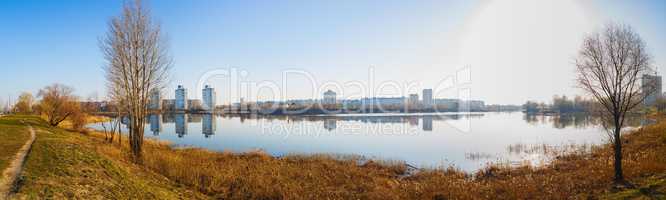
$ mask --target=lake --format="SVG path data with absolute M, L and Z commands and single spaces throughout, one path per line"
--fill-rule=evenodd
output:
M 526 163 L 536 165 L 547 163 L 550 158 L 549 151 L 574 146 L 588 146 L 603 143 L 607 137 L 598 120 L 585 115 L 559 116 L 537 116 L 515 112 L 511 113 L 456 113 L 434 114 L 361 114 L 314 116 L 230 116 L 203 114 L 176 114 L 150 115 L 145 126 L 146 137 L 169 141 L 178 146 L 199 147 L 219 151 L 243 152 L 261 150 L 275 156 L 281 156 L 291 154 L 316 154 L 355 155 L 370 159 L 395 160 L 404 161 L 413 166 L 434 168 L 450 166 L 471 172 L 481 168 L 490 163 L 498 163 L 514 165 Z M 98 123 L 90 126 L 101 130 L 102 125 Z

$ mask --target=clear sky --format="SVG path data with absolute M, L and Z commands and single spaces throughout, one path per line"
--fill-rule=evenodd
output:
M 197 82 L 203 74 L 211 70 L 235 68 L 245 72 L 244 80 L 256 82 L 269 81 L 282 84 L 284 70 L 300 70 L 308 72 L 320 85 L 327 81 L 343 84 L 351 81 L 383 83 L 390 80 L 400 84 L 417 82 L 418 86 L 404 89 L 403 93 L 420 93 L 421 88 L 435 88 L 440 81 L 468 69 L 469 81 L 453 83 L 456 87 L 469 88 L 471 98 L 484 100 L 488 103 L 519 104 L 527 100 L 549 101 L 553 94 L 579 94 L 574 87 L 574 72 L 573 59 L 584 35 L 614 21 L 632 25 L 647 43 L 659 72 L 663 74 L 666 61 L 666 1 L 657 0 L 617 1 L 591 1 L 563 0 L 543 1 L 523 0 L 439 1 L 344 0 L 338 1 L 238 1 L 206 0 L 187 1 L 169 0 L 145 2 L 166 31 L 175 63 L 167 96 L 171 96 L 176 85 L 181 84 L 190 89 L 190 97 L 195 99 Z M 39 88 L 56 82 L 72 86 L 81 98 L 92 95 L 105 96 L 104 61 L 98 46 L 98 39 L 106 33 L 108 19 L 119 14 L 123 1 L 53 0 L 5 0 L 0 3 L 0 66 L 3 77 L 0 86 L 0 100 L 5 100 L 10 96 L 14 98 L 22 91 L 37 92 Z M 288 77 L 285 94 L 286 98 L 309 98 L 316 97 L 304 76 Z M 218 89 L 218 104 L 239 98 L 235 90 L 226 90 L 227 80 L 219 77 L 205 80 Z M 457 98 L 456 92 L 436 93 L 437 98 Z M 381 92 L 383 96 L 400 96 Z

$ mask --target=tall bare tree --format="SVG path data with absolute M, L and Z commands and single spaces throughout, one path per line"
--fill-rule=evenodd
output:
M 135 161 L 140 163 L 141 159 L 145 117 L 147 113 L 146 108 L 150 90 L 164 88 L 172 61 L 169 55 L 167 45 L 163 37 L 160 26 L 152 21 L 148 11 L 142 5 L 138 0 L 133 3 L 126 3 L 123 7 L 122 14 L 109 21 L 107 36 L 102 40 L 100 45 L 107 62 L 105 69 L 107 82 L 111 96 L 129 116 L 130 120 L 129 142 Z
M 576 60 L 577 72 L 577 85 L 591 95 L 600 103 L 603 115 L 611 125 L 607 128 L 614 151 L 614 180 L 616 184 L 625 184 L 622 168 L 622 151 L 621 130 L 625 123 L 627 114 L 639 105 L 653 88 L 641 86 L 640 76 L 651 72 L 650 62 L 651 58 L 647 53 L 645 43 L 635 31 L 628 25 L 608 24 L 603 32 L 590 35 L 585 38 L 582 47 Z

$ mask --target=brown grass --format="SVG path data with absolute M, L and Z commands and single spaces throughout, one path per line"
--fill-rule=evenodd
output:
M 227 152 L 213 152 L 202 149 L 177 149 L 170 147 L 168 143 L 150 140 L 146 142 L 143 166 L 170 179 L 214 198 L 229 199 L 449 199 L 556 199 L 597 197 L 610 192 L 612 176 L 612 152 L 610 146 L 603 146 L 570 150 L 558 156 L 552 163 L 542 167 L 513 167 L 491 166 L 474 174 L 469 174 L 453 169 L 432 169 L 422 170 L 406 176 L 407 168 L 402 162 L 384 162 L 374 161 L 366 162 L 353 157 L 342 159 L 328 155 L 294 155 L 278 158 L 272 157 L 262 152 L 233 153 Z M 624 172 L 628 180 L 639 184 L 645 179 L 664 176 L 666 172 L 666 120 L 660 123 L 640 129 L 626 136 L 624 140 Z M 117 144 L 105 144 L 100 138 L 97 150 L 103 154 L 120 161 L 129 163 L 126 143 L 119 149 Z M 91 136 L 102 137 L 100 133 L 92 133 Z

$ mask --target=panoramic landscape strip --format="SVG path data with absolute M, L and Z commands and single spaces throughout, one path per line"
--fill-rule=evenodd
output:
M 1 199 L 436 199 L 666 199 L 666 94 L 663 90 L 665 2 L 654 0 L 625 1 L 533 0 L 437 1 L 213 1 L 64 1 L 10 0 L 0 5 L 0 59 L 4 81 L 0 86 L 0 192 Z

